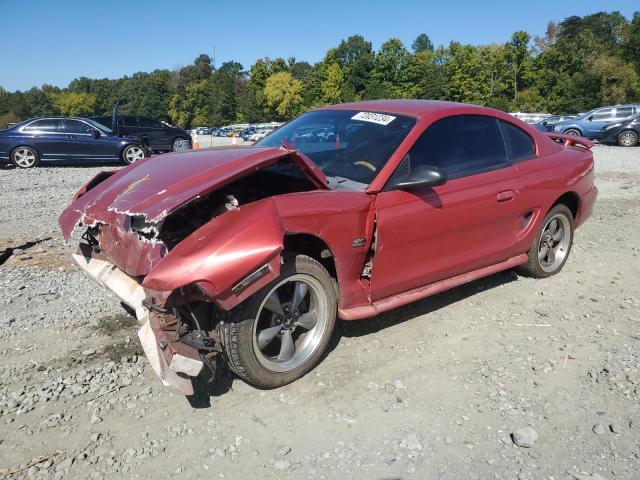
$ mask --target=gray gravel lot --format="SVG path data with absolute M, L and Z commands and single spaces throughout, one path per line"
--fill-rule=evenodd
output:
M 0 248 L 19 248 L 0 267 L 0 477 L 37 479 L 136 478 L 174 478 L 409 479 L 638 479 L 640 463 L 640 148 L 594 147 L 600 195 L 592 218 L 576 234 L 573 252 L 562 273 L 548 280 L 532 280 L 507 271 L 362 322 L 340 322 L 326 358 L 316 369 L 296 383 L 273 391 L 259 391 L 234 378 L 211 388 L 211 396 L 188 400 L 165 392 L 147 367 L 137 342 L 136 321 L 123 310 L 114 296 L 92 283 L 74 267 L 57 229 L 56 218 L 79 187 L 104 166 L 45 167 L 27 171 L 0 167 Z

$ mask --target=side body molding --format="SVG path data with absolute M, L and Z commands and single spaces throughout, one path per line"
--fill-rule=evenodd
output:
M 273 197 L 240 207 L 215 218 L 201 227 L 180 243 L 163 258 L 143 280 L 143 287 L 157 291 L 171 291 L 187 285 L 195 283 L 224 309 L 229 309 L 238 304 L 277 277 L 280 271 L 280 255 L 283 248 L 284 232 Z M 269 265 L 268 272 L 242 290 L 232 290 L 238 282 L 265 265 Z

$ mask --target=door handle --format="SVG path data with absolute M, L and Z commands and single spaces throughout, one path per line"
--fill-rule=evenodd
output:
M 511 200 L 515 197 L 515 192 L 512 190 L 508 190 L 500 192 L 497 195 L 497 201 L 499 202 L 503 202 Z
M 67 138 L 71 140 L 75 140 L 76 139 L 75 135 L 67 135 Z

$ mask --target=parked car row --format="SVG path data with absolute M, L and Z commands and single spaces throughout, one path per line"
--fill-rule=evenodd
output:
M 640 114 L 640 104 L 628 104 L 624 105 L 616 105 L 597 108 L 570 118 L 566 118 L 553 124 L 552 132 L 580 136 L 591 139 L 596 139 L 604 143 L 611 143 L 623 146 L 635 146 L 638 142 L 638 114 Z
M 233 125 L 216 128 L 200 127 L 194 128 L 191 132 L 192 134 L 203 135 L 207 135 L 219 137 L 230 137 L 234 136 L 243 138 L 246 141 L 257 141 L 263 138 L 281 125 L 281 123 L 267 123 L 265 124 L 251 124 Z

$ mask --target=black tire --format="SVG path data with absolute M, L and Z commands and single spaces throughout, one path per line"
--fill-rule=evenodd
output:
M 624 147 L 632 147 L 638 145 L 638 135 L 635 131 L 631 130 L 625 130 L 618 135 L 617 140 L 617 145 Z
M 123 149 L 121 154 L 121 158 L 124 163 L 128 165 L 132 164 L 141 159 L 147 156 L 146 153 L 145 147 L 141 145 L 134 145 L 136 144 L 127 146 Z
M 320 359 L 331 337 L 337 314 L 337 305 L 336 292 L 331 276 L 319 262 L 305 255 L 287 255 L 283 264 L 279 277 L 230 312 L 227 319 L 220 322 L 220 332 L 227 363 L 231 370 L 248 383 L 259 388 L 276 388 L 292 382 L 302 377 L 312 369 Z M 275 316 L 262 308 L 271 292 L 293 275 L 311 277 L 321 289 L 326 301 L 326 315 L 318 334 L 310 330 L 299 335 L 296 341 L 305 342 L 305 335 L 313 335 L 310 340 L 314 346 L 300 365 L 286 371 L 275 371 L 268 368 L 260 358 L 266 359 L 257 344 L 258 332 L 256 322 L 264 322 L 264 314 Z M 282 338 L 282 331 L 274 338 Z M 301 348 L 302 354 L 307 352 Z
M 580 136 L 582 135 L 580 131 L 576 129 L 572 128 L 570 128 L 563 132 L 565 133 L 563 134 L 575 136 Z
M 188 139 L 183 137 L 177 137 L 173 139 L 171 145 L 171 151 L 175 152 L 176 151 L 182 151 L 177 147 L 177 143 L 178 143 L 181 141 L 185 141 L 190 143 Z
M 521 272 L 528 276 L 536 278 L 545 278 L 556 274 L 561 271 L 569 256 L 573 242 L 574 226 L 574 218 L 569 208 L 563 204 L 557 204 L 548 212 L 541 224 L 541 227 L 527 253 L 528 257 L 528 262 L 521 266 Z M 547 228 L 553 218 L 558 219 L 564 235 L 553 250 L 557 247 L 562 254 L 561 261 L 553 262 L 550 266 L 547 261 L 550 257 L 540 258 L 540 254 L 544 252 L 543 237 L 550 240 Z M 568 238 L 564 239 L 567 234 Z
M 30 147 L 26 146 L 18 146 L 12 151 L 11 156 L 11 160 L 12 164 L 18 168 L 26 169 L 31 168 L 37 167 L 40 162 L 40 156 L 37 151 Z

